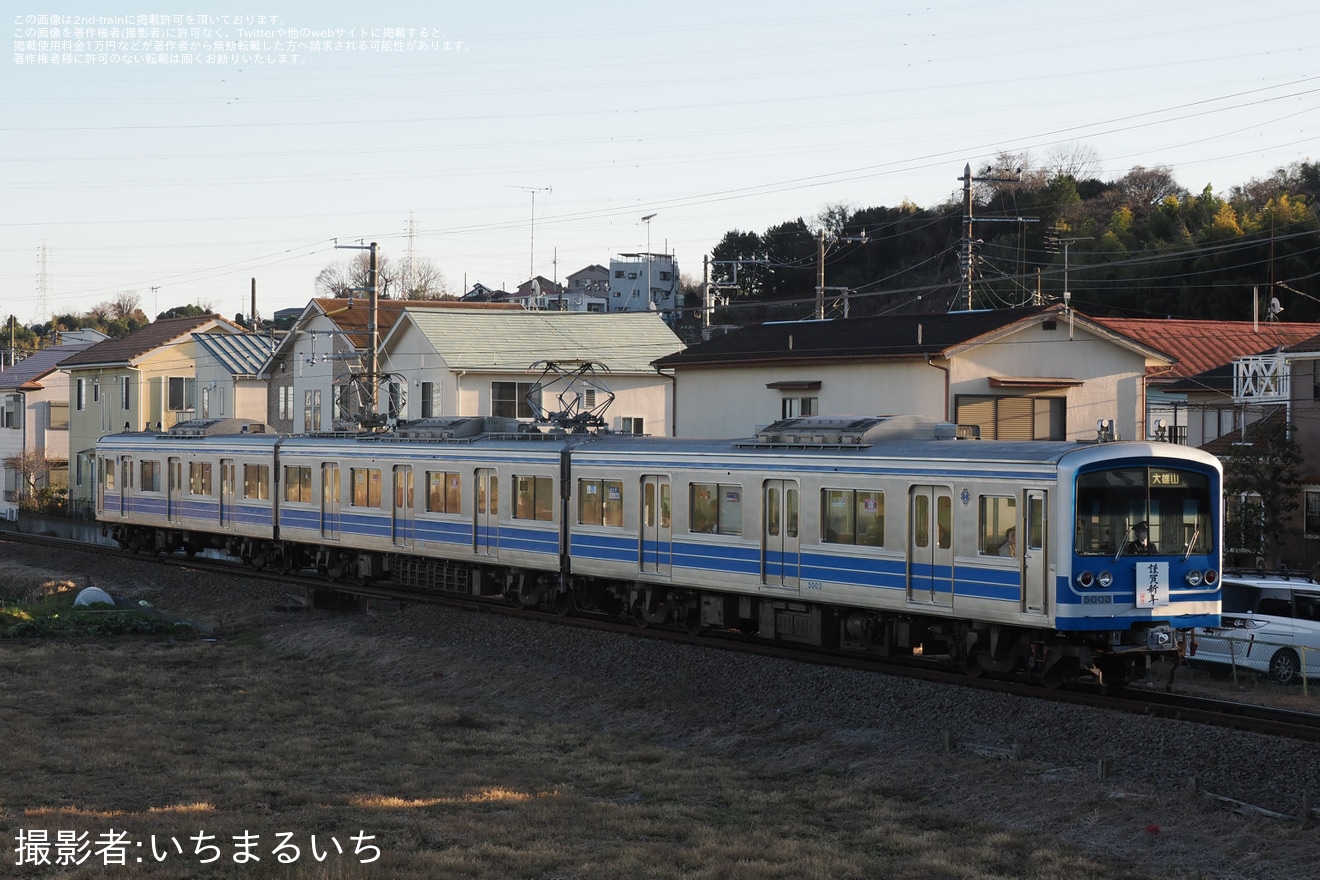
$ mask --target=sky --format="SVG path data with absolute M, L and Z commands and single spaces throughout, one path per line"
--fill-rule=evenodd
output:
M 187 303 L 247 315 L 254 278 L 259 315 L 307 304 L 323 267 L 350 259 L 370 241 L 393 262 L 414 254 L 440 268 L 455 295 L 477 283 L 511 290 L 535 273 L 555 280 L 624 252 L 672 252 L 683 274 L 701 278 L 702 260 L 730 229 L 757 231 L 800 217 L 809 222 L 830 206 L 938 206 L 961 197 L 963 167 L 980 170 L 1002 153 L 1025 154 L 1035 163 L 1081 148 L 1096 156 L 1095 176 L 1114 181 L 1135 166 L 1167 168 L 1185 189 L 1221 193 L 1296 162 L 1320 159 L 1320 4 L 1290 0 L 1272 4 L 1187 0 L 1083 4 L 1013 0 L 835 0 L 827 4 L 760 2 L 573 3 L 245 2 L 102 0 L 92 4 L 9 0 L 10 50 L 0 64 L 0 312 L 28 325 L 134 293 L 148 315 Z

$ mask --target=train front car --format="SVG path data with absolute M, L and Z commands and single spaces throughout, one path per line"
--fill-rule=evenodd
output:
M 1121 684 L 1135 673 L 1135 667 L 1156 658 L 1177 658 L 1178 631 L 1217 624 L 1220 614 L 1220 573 L 1222 522 L 1222 467 L 1216 458 L 1194 449 L 1163 443 L 1124 442 L 1085 447 L 1060 459 L 1059 487 L 1064 502 L 1056 507 L 1055 534 L 1061 538 L 1062 557 L 1056 573 L 1054 626 L 1076 658 L 1080 671 L 1092 671 L 1104 683 Z

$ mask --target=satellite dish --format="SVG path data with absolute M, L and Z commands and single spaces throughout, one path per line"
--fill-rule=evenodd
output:
M 1268 308 L 1268 318 L 1274 318 L 1276 317 L 1284 310 L 1277 297 L 1271 297 L 1271 298 Z

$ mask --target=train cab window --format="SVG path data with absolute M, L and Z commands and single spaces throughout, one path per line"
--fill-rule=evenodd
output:
M 714 533 L 730 535 L 742 535 L 741 485 L 693 483 L 690 487 L 690 531 L 698 533 Z
M 979 554 L 993 556 L 997 555 L 1006 556 L 1015 555 L 1014 551 L 1009 549 L 1008 530 L 1017 526 L 1016 498 L 1009 496 L 979 496 Z
M 370 507 L 377 508 L 381 507 L 381 471 L 377 468 L 350 468 L 352 491 L 351 507 Z
M 1136 467 L 1128 466 L 1085 473 L 1077 477 L 1075 542 L 1077 553 L 1094 555 L 1212 553 L 1212 516 L 1215 500 L 1212 496 L 1210 477 L 1201 473 L 1169 467 Z M 1147 542 L 1138 540 L 1138 526 Z
M 243 497 L 247 499 L 262 500 L 268 500 L 270 496 L 269 492 L 270 474 L 268 465 L 244 464 L 243 469 Z
M 141 490 L 151 492 L 161 492 L 161 462 L 153 460 L 141 460 L 140 465 L 140 473 L 139 486 Z
M 584 525 L 601 525 L 610 527 L 621 528 L 623 524 L 623 485 L 621 481 L 579 479 L 578 484 L 578 522 Z
M 459 513 L 461 509 L 461 481 L 459 473 L 427 471 L 426 475 L 427 485 L 427 512 Z
M 285 501 L 312 503 L 311 478 L 311 466 L 284 466 L 284 488 L 283 497 Z
M 552 521 L 554 501 L 553 492 L 553 481 L 552 477 L 532 476 L 514 476 L 516 491 L 514 517 L 518 519 Z
M 208 496 L 212 494 L 212 464 L 208 462 L 189 462 L 189 495 Z
M 878 547 L 884 547 L 884 492 L 835 489 L 824 489 L 821 494 L 822 510 L 821 519 L 825 529 L 822 539 L 825 543 L 849 544 Z

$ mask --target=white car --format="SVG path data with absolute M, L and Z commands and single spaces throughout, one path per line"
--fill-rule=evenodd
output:
M 1320 678 L 1320 584 L 1306 577 L 1271 576 L 1244 576 L 1225 573 L 1222 580 L 1223 598 L 1221 626 L 1196 629 L 1194 639 L 1196 651 L 1188 655 L 1193 661 L 1229 665 L 1265 673 L 1274 681 L 1284 683 L 1299 682 L 1304 668 L 1307 678 Z

